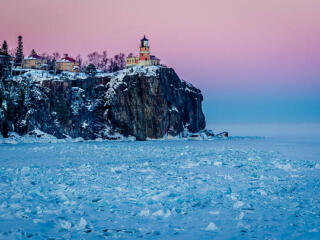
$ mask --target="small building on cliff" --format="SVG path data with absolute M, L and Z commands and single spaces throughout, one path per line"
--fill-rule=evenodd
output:
M 56 70 L 59 71 L 66 71 L 75 72 L 79 72 L 80 64 L 79 62 L 78 62 L 74 59 L 68 56 L 68 54 L 65 54 L 65 57 L 60 60 L 59 59 L 56 63 Z
M 126 58 L 126 67 L 135 66 L 145 66 L 156 65 L 160 65 L 160 59 L 159 59 L 152 55 L 150 55 L 150 51 L 149 40 L 144 36 L 141 40 L 140 47 L 139 56 L 130 56 Z
M 45 58 L 40 56 L 33 50 L 31 54 L 31 55 L 24 59 L 22 64 L 23 68 L 28 69 L 47 69 L 48 65 L 48 60 Z

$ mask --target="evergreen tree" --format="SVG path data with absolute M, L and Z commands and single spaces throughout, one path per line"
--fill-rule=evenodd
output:
M 3 53 L 8 54 L 3 56 L 2 57 L 0 65 L 0 78 L 9 76 L 11 72 L 11 61 L 10 63 L 11 58 L 8 53 L 8 46 L 6 41 L 4 41 L 2 45 L 2 49 L 0 49 Z
M 7 120 L 4 120 L 3 125 L 2 123 L 1 133 L 4 138 L 8 138 L 9 128 Z
M 97 71 L 95 65 L 91 64 L 89 64 L 86 68 L 85 73 L 91 76 L 95 76 L 95 75 Z
M 36 53 L 34 49 L 32 49 L 30 56 L 32 56 L 36 55 Z
M 47 65 L 48 63 L 48 70 L 52 73 L 54 73 L 56 66 L 56 61 L 54 57 L 53 59 L 49 59 Z
M 8 45 L 5 39 L 2 45 L 2 52 L 6 53 L 7 55 L 8 53 Z
M 58 97 L 57 101 L 55 105 L 55 112 L 56 110 L 58 120 L 64 125 L 67 124 L 70 118 L 70 110 L 69 110 L 67 102 L 62 93 Z
M 15 57 L 16 57 L 15 61 L 16 63 L 21 64 L 24 58 L 23 49 L 23 45 L 22 36 L 18 36 L 18 46 L 16 50 L 16 54 Z

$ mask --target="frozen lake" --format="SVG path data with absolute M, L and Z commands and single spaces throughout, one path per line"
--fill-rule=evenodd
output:
M 290 239 L 320 239 L 320 138 L 289 139 L 247 137 L 249 138 L 234 138 L 209 141 L 159 141 L 137 142 L 103 142 L 0 145 L 0 239 L 168 239 Z

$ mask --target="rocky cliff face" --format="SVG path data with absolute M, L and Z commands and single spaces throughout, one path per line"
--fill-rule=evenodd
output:
M 148 138 L 160 138 L 169 135 L 176 136 L 187 130 L 194 133 L 205 128 L 205 118 L 203 114 L 201 105 L 203 98 L 200 91 L 190 84 L 180 80 L 173 69 L 153 66 L 154 67 L 136 67 L 109 74 L 101 74 L 94 77 L 62 76 L 49 78 L 35 77 L 32 72 L 13 79 L 3 80 L 0 84 L 0 128 L 5 136 L 6 129 L 22 135 L 36 129 L 60 138 L 69 136 L 73 138 L 80 137 L 87 139 L 103 138 L 108 139 L 115 139 L 121 136 L 134 136 L 138 140 L 144 140 Z

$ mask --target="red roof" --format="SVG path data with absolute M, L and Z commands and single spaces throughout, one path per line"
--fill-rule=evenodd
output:
M 76 62 L 76 60 L 70 57 L 65 57 L 61 59 L 63 60 L 72 62 Z
M 31 55 L 30 57 L 38 59 L 41 59 L 42 57 L 36 54 Z

